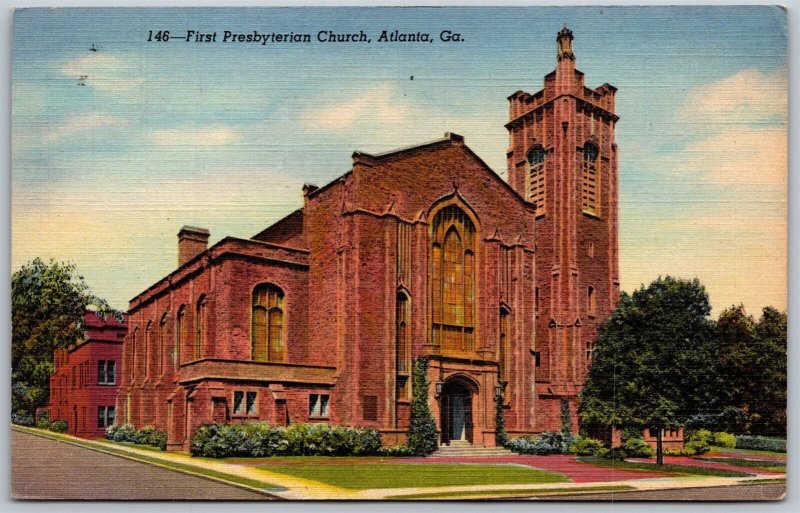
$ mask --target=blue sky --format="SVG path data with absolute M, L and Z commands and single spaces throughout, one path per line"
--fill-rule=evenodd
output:
M 764 305 L 786 306 L 786 209 L 787 55 L 784 11 L 771 7 L 515 8 L 489 9 L 115 9 L 19 10 L 15 12 L 12 51 L 12 270 L 36 256 L 75 261 L 95 292 L 117 307 L 176 267 L 176 231 L 185 224 L 208 227 L 213 242 L 227 235 L 249 237 L 302 204 L 301 187 L 304 182 L 323 184 L 348 170 L 352 150 L 380 151 L 439 138 L 446 131 L 457 132 L 496 171 L 505 177 L 507 96 L 519 89 L 535 93 L 555 64 L 555 34 L 566 22 L 573 31 L 577 65 L 591 88 L 607 82 L 617 87 L 617 141 L 621 154 L 620 230 L 622 287 L 628 291 L 663 274 L 699 278 L 708 288 L 715 311 L 740 301 L 754 314 Z M 168 30 L 179 36 L 184 30 L 299 33 L 327 30 L 369 33 L 373 44 L 240 44 L 146 43 L 148 30 Z M 463 34 L 463 43 L 380 44 L 375 41 L 382 30 L 432 33 L 447 29 Z

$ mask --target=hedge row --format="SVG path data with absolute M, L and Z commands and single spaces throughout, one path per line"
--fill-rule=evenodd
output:
M 611 449 L 604 447 L 603 443 L 596 439 L 557 432 L 546 432 L 539 435 L 534 435 L 510 440 L 506 447 L 515 452 L 523 454 L 541 455 L 562 454 L 572 454 L 582 456 L 591 456 L 621 460 L 634 457 L 652 457 L 655 453 L 642 438 L 628 438 L 621 446 Z
M 145 426 L 140 431 L 130 424 L 126 424 L 119 426 L 115 425 L 109 426 L 106 430 L 106 435 L 108 439 L 116 442 L 128 442 L 157 447 L 162 450 L 166 450 L 167 435 L 162 431 L 157 430 L 154 426 Z
M 248 456 L 259 457 L 283 455 L 288 456 L 315 455 L 338 456 L 360 456 L 381 454 L 381 443 L 380 434 L 375 429 L 338 426 L 325 424 L 293 424 L 287 427 L 271 426 L 265 423 L 231 425 L 215 423 L 200 426 L 191 437 L 191 454 L 197 456 L 220 458 L 234 456 L 244 457 Z M 388 447 L 384 452 L 400 453 L 405 449 Z
M 740 436 L 736 436 L 736 441 L 735 448 L 739 449 L 754 450 L 759 450 L 786 453 L 786 440 L 784 439 L 742 435 Z

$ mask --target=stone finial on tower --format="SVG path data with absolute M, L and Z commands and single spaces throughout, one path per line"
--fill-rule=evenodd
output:
M 557 61 L 568 60 L 575 61 L 575 55 L 573 54 L 572 47 L 573 34 L 567 27 L 566 22 L 563 29 L 558 33 L 557 40 L 558 48 Z

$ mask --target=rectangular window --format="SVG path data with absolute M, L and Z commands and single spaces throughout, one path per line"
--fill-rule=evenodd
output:
M 240 415 L 244 413 L 243 404 L 244 396 L 244 392 L 240 391 L 234 391 L 233 408 L 233 414 Z
M 97 428 L 105 428 L 109 426 L 114 424 L 115 420 L 115 406 L 98 406 L 98 413 Z
M 320 395 L 320 417 L 329 417 L 329 395 Z
M 256 392 L 252 392 L 248 391 L 246 394 L 246 412 L 248 415 L 252 415 L 256 413 Z
M 324 418 L 329 417 L 329 395 L 325 394 L 309 394 L 309 417 Z
M 116 368 L 115 361 L 108 360 L 98 360 L 98 384 L 107 385 L 111 385 L 115 384 Z
M 378 421 L 378 403 L 377 396 L 371 395 L 369 396 L 363 396 L 362 401 L 363 416 L 363 420 L 368 421 Z

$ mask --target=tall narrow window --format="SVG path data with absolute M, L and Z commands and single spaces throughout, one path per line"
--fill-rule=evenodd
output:
M 203 354 L 204 335 L 205 329 L 206 305 L 206 296 L 201 296 L 197 303 L 195 322 L 195 329 L 196 331 L 195 336 L 194 359 L 200 359 Z
M 168 344 L 167 345 L 168 336 L 167 338 L 168 313 L 164 313 L 162 316 L 159 327 L 158 342 L 158 347 L 156 352 L 157 364 L 157 375 L 159 376 L 163 375 L 164 369 L 163 363 Z
M 176 318 L 176 336 L 175 349 L 173 355 L 173 362 L 176 369 L 180 366 L 181 349 L 186 342 L 187 335 L 186 310 L 186 306 L 182 305 L 179 309 Z
M 410 371 L 411 361 L 410 324 L 410 303 L 409 298 L 405 292 L 399 292 L 397 296 L 396 311 L 396 366 L 397 398 L 401 400 L 408 398 L 408 375 Z
M 587 292 L 587 305 L 588 313 L 591 317 L 596 315 L 596 301 L 594 288 L 591 286 L 589 286 Z
M 528 194 L 528 200 L 536 204 L 537 213 L 544 212 L 545 206 L 545 151 L 542 147 L 537 145 L 532 148 L 528 154 L 528 162 L 529 166 L 528 179 L 526 186 Z
M 586 143 L 583 150 L 582 177 L 582 207 L 583 211 L 591 214 L 598 214 L 597 205 L 598 188 L 596 163 L 598 155 L 598 151 L 597 147 L 590 143 Z
M 254 290 L 252 300 L 252 321 L 251 340 L 252 360 L 264 362 L 285 362 L 285 349 L 283 336 L 284 294 L 279 288 L 271 284 L 261 284 Z
M 475 247 L 475 227 L 469 217 L 457 206 L 451 205 L 441 210 L 434 218 L 432 230 L 433 243 L 431 268 L 433 317 L 432 322 L 432 342 L 444 350 L 465 352 L 474 350 L 474 313 L 475 267 L 474 261 Z
M 510 311 L 504 307 L 500 307 L 500 327 L 498 363 L 499 363 L 499 381 L 504 382 L 509 382 L 510 366 L 509 327 L 509 319 Z
M 130 342 L 130 353 L 128 361 L 128 374 L 129 382 L 132 382 L 134 378 L 137 374 L 136 371 L 137 359 L 137 347 L 138 327 L 132 331 Z
M 155 343 L 155 338 L 156 336 L 152 321 L 149 321 L 146 327 L 146 333 L 144 362 L 145 370 L 144 374 L 146 379 L 151 376 L 152 368 L 151 361 Z

